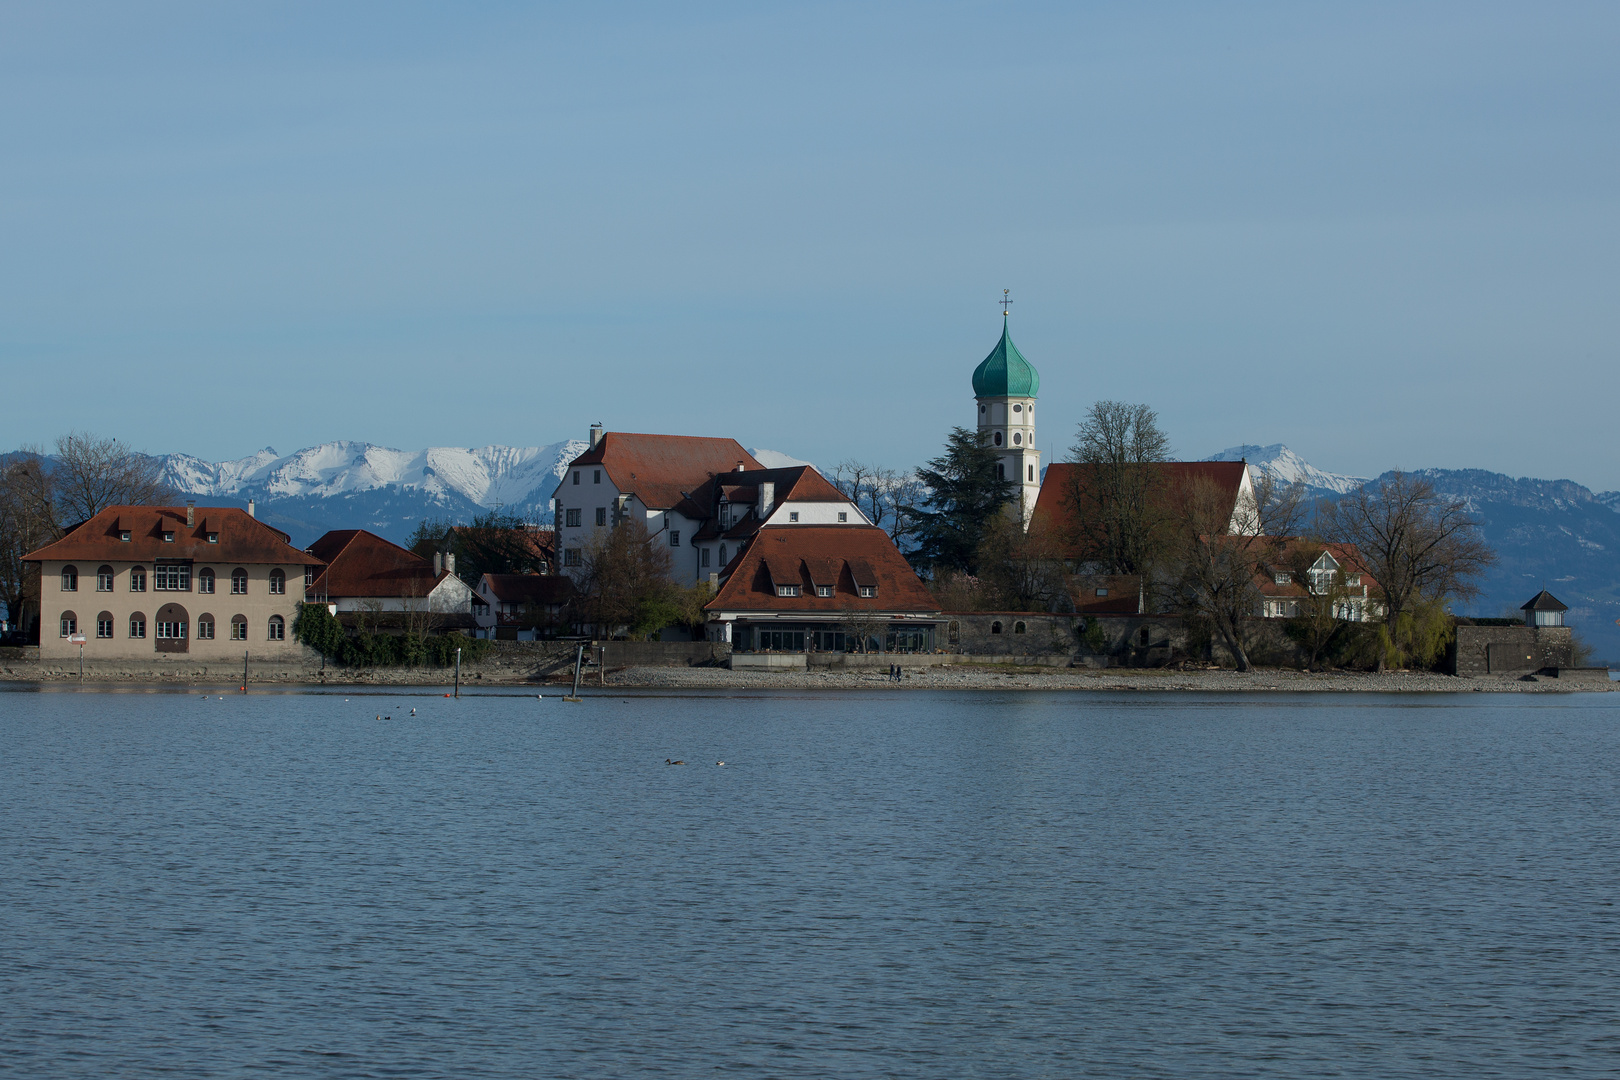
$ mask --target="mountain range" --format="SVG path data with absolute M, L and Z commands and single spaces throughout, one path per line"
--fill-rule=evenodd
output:
M 179 453 L 162 458 L 165 479 L 178 490 L 200 499 L 242 506 L 253 498 L 259 517 L 289 533 L 297 546 L 305 546 L 329 529 L 362 527 L 403 542 L 422 519 L 466 520 L 478 513 L 497 508 L 529 521 L 548 522 L 548 499 L 570 460 L 588 447 L 582 440 L 567 440 L 536 447 L 440 447 L 405 452 L 360 442 L 331 442 L 282 456 L 270 447 L 237 461 L 211 462 Z M 1482 583 L 1483 596 L 1467 606 L 1467 613 L 1496 616 L 1511 612 L 1544 585 L 1570 605 L 1569 619 L 1603 659 L 1620 660 L 1620 491 L 1595 492 L 1572 481 L 1517 478 L 1482 470 L 1418 470 L 1442 494 L 1466 501 L 1499 559 Z M 1336 499 L 1368 480 L 1318 469 L 1281 444 L 1228 447 L 1209 460 L 1242 460 L 1287 482 L 1301 481 L 1313 496 Z M 770 468 L 808 463 L 779 452 L 757 448 L 750 452 Z

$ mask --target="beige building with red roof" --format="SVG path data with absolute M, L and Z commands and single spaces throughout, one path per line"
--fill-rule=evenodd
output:
M 675 579 L 682 584 L 717 581 L 748 539 L 765 526 L 870 525 L 860 509 L 809 465 L 767 470 L 734 439 L 608 432 L 592 427 L 590 448 L 570 463 L 554 494 L 557 548 L 564 573 L 575 574 L 582 568 L 585 551 L 596 532 L 632 519 L 642 521 L 655 542 L 668 547 Z
M 708 605 L 710 640 L 729 641 L 735 653 L 839 651 L 929 652 L 936 647 L 940 613 L 930 593 L 883 529 L 867 524 L 801 524 L 797 526 L 769 524 L 752 532 L 721 575 L 718 594 Z
M 296 656 L 301 648 L 292 639 L 291 626 L 306 583 L 322 568 L 321 560 L 290 546 L 288 536 L 234 507 L 110 507 L 25 558 L 41 565 L 41 659 L 77 658 L 81 634 L 86 659 L 119 660 L 144 659 L 163 654 L 221 661 L 239 659 L 244 651 L 261 660 Z

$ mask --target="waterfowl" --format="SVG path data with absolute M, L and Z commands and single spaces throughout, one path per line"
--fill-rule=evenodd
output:
M 684 760 L 673 760 L 666 758 L 666 765 L 683 765 L 685 764 Z

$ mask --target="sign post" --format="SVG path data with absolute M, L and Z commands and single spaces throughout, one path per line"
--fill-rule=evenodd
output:
M 69 642 L 79 645 L 79 677 L 82 683 L 84 676 L 84 666 L 83 662 L 84 652 L 84 646 L 86 642 L 86 636 L 82 633 L 74 633 L 69 636 Z

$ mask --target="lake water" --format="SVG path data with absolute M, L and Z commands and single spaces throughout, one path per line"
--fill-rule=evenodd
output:
M 1620 702 L 1613 695 L 1244 696 L 922 692 L 601 697 L 578 704 L 514 697 L 48 692 L 0 691 L 0 1071 L 24 1076 L 599 1077 L 643 1076 L 878 1077 L 1613 1076 L 1620 1072 Z

